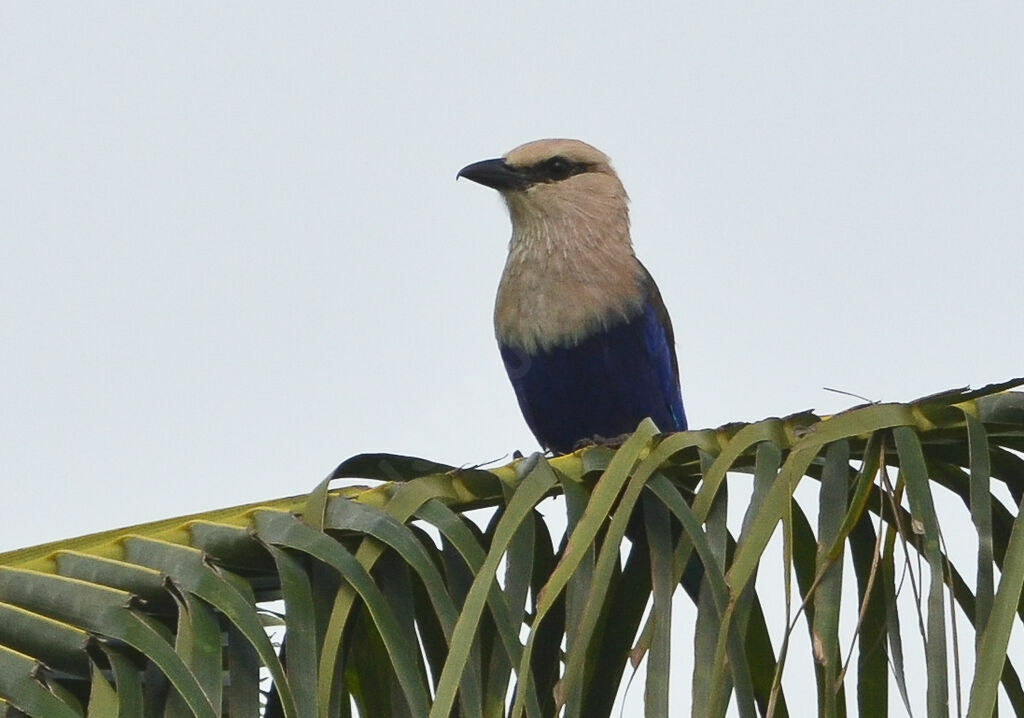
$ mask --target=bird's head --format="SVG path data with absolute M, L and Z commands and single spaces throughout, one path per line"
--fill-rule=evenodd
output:
M 542 227 L 550 228 L 567 222 L 593 230 L 600 226 L 606 229 L 619 225 L 628 233 L 628 197 L 607 156 L 595 148 L 579 140 L 567 139 L 542 139 L 519 146 L 500 158 L 485 160 L 468 165 L 459 171 L 458 176 L 498 190 L 507 203 L 515 231 L 528 233 Z

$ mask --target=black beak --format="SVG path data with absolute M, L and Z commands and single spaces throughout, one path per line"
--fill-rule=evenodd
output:
M 468 165 L 460 170 L 457 175 L 491 188 L 501 191 L 516 190 L 522 190 L 529 186 L 532 182 L 523 172 L 507 164 L 503 158 L 485 160 Z

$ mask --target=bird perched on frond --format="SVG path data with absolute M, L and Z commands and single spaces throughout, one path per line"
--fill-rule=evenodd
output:
M 630 234 L 628 195 L 606 155 L 584 142 L 568 139 L 546 139 L 523 144 L 500 158 L 473 163 L 461 169 L 457 175 L 500 191 L 507 205 L 513 227 L 508 256 L 497 294 L 494 319 L 501 356 L 527 423 L 543 448 L 566 454 L 583 442 L 609 440 L 634 431 L 641 420 L 650 416 L 662 431 L 685 431 L 687 424 L 682 401 L 672 327 L 660 293 L 649 272 L 634 255 Z

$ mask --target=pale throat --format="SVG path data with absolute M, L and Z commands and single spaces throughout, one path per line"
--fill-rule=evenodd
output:
M 513 212 L 513 233 L 503 276 L 499 285 L 494 318 L 496 335 L 500 343 L 529 352 L 574 346 L 589 336 L 634 317 L 641 309 L 644 299 L 642 270 L 633 253 L 629 237 L 628 216 L 623 210 L 608 219 L 600 214 L 550 217 Z

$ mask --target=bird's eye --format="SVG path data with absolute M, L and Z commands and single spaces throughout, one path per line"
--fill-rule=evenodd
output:
M 565 179 L 572 174 L 573 166 L 568 160 L 561 156 L 557 156 L 548 160 L 545 164 L 545 169 L 552 180 L 557 181 Z

